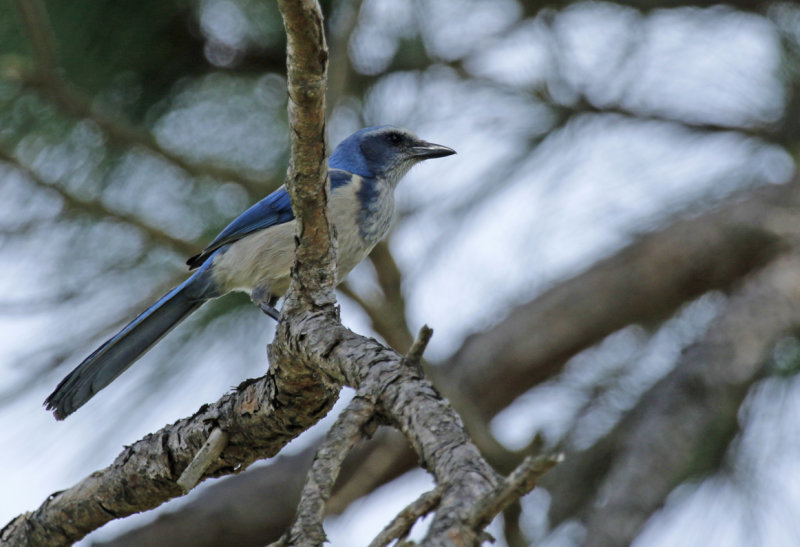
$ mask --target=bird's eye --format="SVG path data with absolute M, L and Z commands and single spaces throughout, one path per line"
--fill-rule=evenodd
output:
M 392 144 L 396 145 L 400 143 L 402 140 L 402 136 L 397 133 L 389 133 L 387 137 L 388 141 Z

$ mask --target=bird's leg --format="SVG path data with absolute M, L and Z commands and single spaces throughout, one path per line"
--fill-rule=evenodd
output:
M 274 306 L 267 302 L 261 301 L 257 303 L 259 307 L 263 312 L 276 321 L 280 321 L 280 312 Z M 274 302 L 277 302 L 277 299 L 274 299 Z
M 261 310 L 261 311 L 278 322 L 280 318 L 280 312 L 275 307 L 279 299 L 279 297 L 273 295 L 261 288 L 255 288 L 251 294 L 251 299 Z

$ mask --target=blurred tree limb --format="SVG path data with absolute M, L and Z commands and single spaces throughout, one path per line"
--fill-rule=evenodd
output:
M 800 242 L 797 213 L 800 202 L 800 185 L 796 182 L 739 193 L 712 210 L 692 218 L 680 219 L 654 233 L 643 235 L 623 249 L 568 280 L 561 282 L 530 302 L 520 306 L 494 327 L 466 339 L 460 350 L 434 370 L 434 383 L 442 389 L 461 413 L 460 401 L 468 400 L 472 410 L 462 414 L 469 429 L 476 419 L 487 421 L 519 395 L 559 373 L 568 359 L 630 323 L 657 324 L 673 314 L 680 306 L 711 290 L 731 291 L 746 279 L 779 259 Z M 175 545 L 211 545 L 234 521 L 239 545 L 254 545 L 272 530 L 283 530 L 289 523 L 286 511 L 276 509 L 273 520 L 248 510 L 248 502 L 262 487 L 265 497 L 291 468 L 295 474 L 306 470 L 313 447 L 299 455 L 279 460 L 276 468 L 265 467 L 213 487 L 184 509 L 164 515 L 148 526 L 125 533 L 114 541 L 115 546 L 136 545 L 170 538 L 185 538 Z M 335 511 L 415 467 L 415 457 L 398 436 L 381 430 L 374 438 L 345 462 L 339 489 L 334 493 L 328 508 Z M 582 513 L 582 506 L 591 504 L 595 490 L 590 477 L 601 472 L 597 466 L 612 459 L 614 445 L 603 440 L 587 454 L 568 455 L 564 462 L 543 479 L 554 497 L 552 516 L 557 522 Z M 198 522 L 210 520 L 227 523 L 218 531 L 205 527 L 197 534 Z M 299 487 L 294 480 L 281 491 L 299 492 Z M 647 393 L 638 405 L 646 409 L 651 401 Z M 719 410 L 729 413 L 731 405 Z M 667 433 L 660 429 L 651 434 Z
M 392 255 L 387 241 L 381 241 L 373 250 L 369 257 L 370 261 L 375 269 L 377 280 L 381 293 L 372 297 L 365 297 L 358 294 L 346 281 L 339 286 L 342 293 L 357 303 L 367 314 L 371 322 L 372 328 L 386 340 L 388 345 L 400 351 L 405 351 L 410 348 L 413 341 L 413 337 L 409 329 L 406 313 L 406 306 L 402 291 L 402 275 Z
M 553 499 L 551 516 L 556 524 L 565 518 L 581 515 L 586 523 L 587 546 L 627 545 L 635 538 L 648 518 L 663 505 L 672 489 L 688 478 L 716 470 L 725 450 L 737 431 L 739 407 L 752 383 L 762 377 L 775 343 L 781 338 L 795 333 L 800 325 L 800 257 L 793 253 L 775 261 L 733 293 L 723 312 L 701 340 L 687 349 L 678 361 L 676 368 L 649 390 L 611 433 L 549 478 Z
M 110 219 L 130 225 L 141 232 L 148 238 L 161 245 L 165 245 L 182 254 L 189 255 L 196 252 L 197 247 L 194 243 L 176 237 L 148 223 L 142 219 L 134 215 L 114 210 L 105 205 L 101 199 L 88 199 L 80 197 L 70 192 L 61 185 L 48 183 L 4 148 L 0 141 L 0 160 L 9 164 L 19 171 L 30 182 L 37 187 L 45 191 L 55 193 L 63 200 L 68 208 L 83 212 L 87 214 Z

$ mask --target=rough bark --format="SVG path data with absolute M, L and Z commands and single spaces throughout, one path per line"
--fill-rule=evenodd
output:
M 0 531 L 0 540 L 5 545 L 69 545 L 111 520 L 155 507 L 184 493 L 176 481 L 216 426 L 228 433 L 229 439 L 225 452 L 205 471 L 204 478 L 238 473 L 256 460 L 274 455 L 287 443 L 316 422 L 328 412 L 336 398 L 336 392 L 328 391 L 315 369 L 272 367 L 268 375 L 256 381 L 246 382 L 214 404 L 204 406 L 194 415 L 176 422 L 126 448 L 109 467 L 94 473 L 70 489 L 52 494 L 36 511 L 20 515 Z
M 214 482 L 203 495 L 174 512 L 165 512 L 156 519 L 156 525 L 142 527 L 107 542 L 95 542 L 91 545 L 111 547 L 119 544 L 128 545 L 163 545 L 167 543 L 173 547 L 234 545 L 238 547 L 263 547 L 266 543 L 279 537 L 289 525 L 294 517 L 304 480 L 316 451 L 317 446 L 312 446 L 297 454 L 288 457 L 280 456 L 270 463 L 271 473 L 257 473 L 258 469 L 224 480 Z M 241 488 L 242 481 L 248 484 L 249 488 Z M 170 530 L 165 536 L 164 529 Z
M 278 334 L 289 342 L 282 344 L 273 344 L 273 357 L 278 363 L 287 356 L 280 353 L 292 347 L 292 358 L 314 362 L 323 370 L 340 372 L 346 384 L 376 396 L 375 403 L 381 415 L 404 434 L 420 458 L 420 465 L 432 473 L 437 483 L 444 488 L 443 495 L 426 540 L 428 545 L 444 545 L 451 541 L 468 546 L 476 538 L 475 531 L 465 522 L 470 508 L 494 489 L 500 478 L 481 457 L 477 449 L 470 440 L 458 415 L 416 368 L 405 363 L 403 356 L 371 339 L 360 336 L 337 324 L 325 313 L 294 314 L 281 322 Z

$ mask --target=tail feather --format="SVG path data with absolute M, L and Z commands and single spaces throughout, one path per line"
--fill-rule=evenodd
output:
M 64 378 L 54 391 L 45 401 L 46 408 L 52 411 L 57 419 L 62 420 L 75 411 L 132 365 L 137 359 L 187 316 L 201 306 L 205 300 L 191 296 L 188 282 L 193 278 L 173 289 L 97 349 Z

